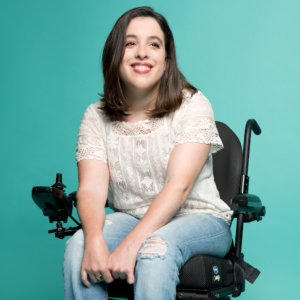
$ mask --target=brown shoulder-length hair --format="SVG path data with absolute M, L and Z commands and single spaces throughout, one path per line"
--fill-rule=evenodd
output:
M 137 7 L 126 12 L 118 19 L 108 37 L 103 50 L 102 59 L 102 68 L 104 79 L 104 93 L 100 94 L 103 104 L 100 109 L 113 121 L 120 121 L 125 116 L 130 115 L 125 111 L 128 111 L 129 105 L 123 93 L 119 70 L 125 50 L 126 36 L 126 29 L 132 19 L 138 17 L 150 17 L 155 19 L 158 23 L 163 31 L 165 40 L 166 62 L 166 69 L 160 80 L 159 88 L 155 108 L 146 112 L 151 117 L 161 117 L 170 112 L 175 110 L 180 107 L 183 99 L 183 89 L 189 89 L 193 94 L 198 90 L 188 82 L 178 68 L 177 64 L 174 39 L 169 26 L 165 18 L 160 14 L 156 12 L 150 7 Z

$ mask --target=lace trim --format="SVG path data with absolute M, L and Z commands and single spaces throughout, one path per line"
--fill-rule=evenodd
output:
M 133 136 L 146 135 L 157 130 L 157 129 L 161 127 L 164 121 L 163 118 L 153 118 L 149 120 L 143 120 L 135 122 L 115 121 L 112 122 L 112 131 L 117 134 L 120 135 L 129 136 Z
M 84 121 L 81 126 L 80 131 L 77 138 L 76 155 L 76 161 L 78 162 L 85 159 L 94 159 L 101 160 L 107 163 L 107 156 L 105 147 L 103 141 L 99 136 L 95 136 L 93 132 L 92 131 L 88 129 L 87 125 Z
M 191 142 L 196 142 L 200 143 L 211 144 L 211 148 L 210 152 L 211 154 L 223 149 L 223 144 L 219 136 L 215 123 L 211 118 L 207 117 L 203 117 L 197 120 L 189 120 L 184 123 L 189 123 L 187 127 L 189 129 L 181 130 L 177 130 L 179 131 L 175 139 L 175 144 L 179 144 Z M 182 123 L 183 121 L 179 122 Z
M 76 162 L 78 162 L 85 159 L 94 159 L 104 161 L 106 164 L 107 162 L 106 154 L 102 151 L 101 150 L 103 149 L 96 147 L 90 147 L 88 148 L 81 148 L 76 151 Z

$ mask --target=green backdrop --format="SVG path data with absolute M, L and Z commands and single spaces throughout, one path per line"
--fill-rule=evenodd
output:
M 299 223 L 300 198 L 297 193 L 299 182 L 299 97 L 300 41 L 299 37 L 300 21 L 299 17 L 300 5 L 298 0 L 222 0 L 153 1 L 47 0 L 0 0 L 0 7 L 0 81 L 1 179 L 1 212 L 0 223 L 1 237 L 0 252 L 1 256 L 0 299 L 63 299 L 62 264 L 65 240 L 59 240 L 47 234 L 47 230 L 53 228 L 31 200 L 31 187 L 38 185 L 51 185 L 54 181 L 56 172 L 62 172 L 68 193 L 77 189 L 77 171 L 74 157 L 77 131 L 83 112 L 89 104 L 98 100 L 97 93 L 102 91 L 101 53 L 105 40 L 115 21 L 125 11 L 136 6 L 149 5 L 165 15 L 174 33 L 180 68 L 187 78 L 209 98 L 213 106 L 216 119 L 224 121 L 242 138 L 245 123 L 248 118 L 256 118 L 262 128 L 262 136 L 252 136 L 250 172 L 250 192 L 259 194 L 267 208 L 267 216 L 262 223 L 246 224 L 244 232 L 246 238 L 243 244 L 246 260 L 260 269 L 262 273 L 253 286 L 247 283 L 247 291 L 239 299 L 297 299 L 296 288 L 299 284 L 300 261 L 298 248 L 300 244 Z

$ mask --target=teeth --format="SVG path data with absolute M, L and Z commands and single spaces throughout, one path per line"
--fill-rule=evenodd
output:
M 138 70 L 143 71 L 148 70 L 151 68 L 149 66 L 143 65 L 134 65 L 133 67 Z

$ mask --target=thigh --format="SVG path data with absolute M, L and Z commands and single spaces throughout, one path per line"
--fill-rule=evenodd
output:
M 175 299 L 176 295 L 176 287 L 179 282 L 179 272 L 188 259 L 197 254 L 206 254 L 221 257 L 225 255 L 229 249 L 231 244 L 232 238 L 230 229 L 227 223 L 221 219 L 207 214 L 192 214 L 172 218 L 170 222 L 156 231 L 149 235 L 138 254 L 135 272 L 135 280 L 134 287 L 136 299 L 148 300 L 152 299 L 167 300 Z
M 223 220 L 217 217 L 207 214 L 192 214 L 175 217 L 168 223 L 149 236 L 148 241 L 152 239 L 153 242 L 150 245 L 155 245 L 155 237 L 159 237 L 161 242 L 166 243 L 166 253 L 172 251 L 176 251 L 182 254 L 181 264 L 184 264 L 188 259 L 197 254 L 210 255 L 220 257 L 224 257 L 230 248 L 232 240 L 231 232 L 228 224 Z M 146 240 L 145 246 L 141 250 L 141 255 L 146 254 L 145 250 L 149 252 L 149 244 Z
M 114 212 L 116 213 L 108 214 L 106 218 L 103 229 L 103 235 L 109 250 L 111 252 L 119 245 L 126 236 L 130 233 L 140 220 L 128 214 L 123 213 L 119 212 Z
M 135 226 L 139 220 L 127 214 L 117 212 L 107 215 L 105 221 L 103 228 L 103 235 L 109 250 L 111 252 L 114 250 Z M 77 260 L 81 262 L 84 250 L 84 236 L 83 231 L 84 230 L 80 229 L 67 241 L 66 246 L 66 252 L 67 256 L 74 257 L 73 260 Z

